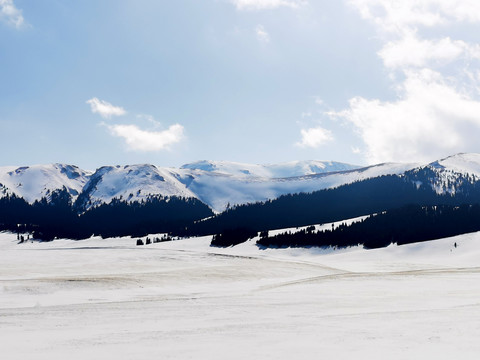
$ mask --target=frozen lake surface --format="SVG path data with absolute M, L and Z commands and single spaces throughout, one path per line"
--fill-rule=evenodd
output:
M 309 359 L 479 359 L 480 352 L 480 232 L 432 242 L 373 250 L 354 248 L 342 250 L 300 249 L 259 250 L 252 240 L 233 248 L 219 249 L 209 247 L 210 237 L 139 246 L 130 238 L 106 239 L 93 238 L 81 241 L 59 240 L 49 243 L 17 243 L 15 235 L 0 232 L 0 325 L 1 355 L 3 359 Z

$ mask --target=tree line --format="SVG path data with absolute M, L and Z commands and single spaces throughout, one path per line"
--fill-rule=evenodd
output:
M 366 248 L 375 248 L 384 247 L 394 243 L 400 245 L 449 237 L 466 233 L 480 231 L 480 204 L 464 205 L 459 206 L 448 205 L 430 206 L 410 205 L 384 212 L 380 214 L 372 215 L 361 221 L 348 225 L 342 224 L 334 229 L 329 229 L 316 232 L 309 228 L 293 233 L 287 232 L 273 236 L 264 235 L 257 241 L 257 245 L 262 248 L 271 247 L 277 248 L 290 247 L 345 247 L 362 245 Z
M 85 239 L 93 235 L 105 237 L 124 236 L 143 236 L 153 233 L 160 233 L 181 232 L 187 226 L 195 221 L 213 215 L 212 210 L 205 204 L 195 198 L 167 197 L 156 196 L 140 201 L 128 202 L 116 199 L 109 203 L 94 207 L 85 212 L 79 213 L 66 189 L 51 192 L 49 199 L 43 198 L 30 204 L 23 199 L 14 195 L 7 195 L 0 199 L 0 230 L 20 231 L 33 233 L 36 238 L 47 240 L 58 238 Z
M 432 188 L 431 183 L 436 176 L 431 169 L 423 169 L 405 173 L 405 175 L 388 175 L 356 182 L 334 188 L 317 191 L 310 193 L 303 193 L 280 196 L 276 199 L 250 204 L 235 206 L 207 220 L 190 225 L 182 235 L 188 236 L 218 234 L 230 229 L 244 228 L 261 231 L 291 227 L 307 226 L 311 224 L 328 223 L 398 208 L 407 205 L 456 205 L 480 203 L 480 187 L 476 181 L 471 181 L 469 177 L 460 178 L 455 185 L 455 192 L 451 193 L 447 192 L 439 194 Z
M 37 236 L 47 240 L 57 237 L 80 239 L 96 235 L 105 237 L 120 236 L 143 236 L 153 233 L 166 233 L 179 237 L 217 234 L 214 243 L 220 246 L 229 246 L 240 241 L 253 232 L 263 232 L 274 229 L 340 221 L 346 219 L 401 208 L 407 205 L 422 206 L 455 206 L 480 203 L 480 186 L 476 179 L 467 175 L 458 177 L 444 186 L 455 191 L 438 194 L 431 185 L 439 179 L 434 170 L 427 168 L 408 172 L 402 175 L 388 175 L 356 182 L 334 188 L 307 193 L 285 195 L 273 200 L 231 207 L 222 213 L 214 215 L 211 209 L 199 200 L 192 198 L 153 196 L 143 201 L 128 202 L 117 198 L 110 203 L 92 207 L 85 211 L 89 199 L 80 196 L 73 205 L 72 198 L 65 188 L 52 192 L 49 196 L 31 204 L 14 195 L 6 195 L 0 199 L 0 230 L 25 231 L 34 232 Z M 242 234 L 241 239 L 232 234 L 236 233 Z M 352 240 L 347 238 L 346 243 L 350 244 Z M 341 240 L 335 242 L 341 246 Z

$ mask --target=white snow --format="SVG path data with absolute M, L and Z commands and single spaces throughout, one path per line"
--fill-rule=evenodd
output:
M 467 153 L 460 153 L 431 163 L 425 166 L 419 168 L 419 169 L 428 168 L 435 172 L 435 176 L 430 180 L 430 184 L 437 194 L 455 194 L 459 185 L 466 181 L 473 183 L 480 180 L 480 154 Z
M 280 164 L 260 165 L 213 161 L 202 161 L 185 165 L 181 169 L 165 168 L 146 164 L 119 166 L 105 166 L 98 169 L 93 173 L 84 171 L 73 166 L 57 164 L 49 165 L 38 165 L 27 167 L 0 167 L 0 197 L 10 193 L 14 193 L 30 202 L 36 201 L 65 186 L 71 193 L 74 201 L 82 191 L 86 195 L 84 199 L 87 207 L 110 202 L 115 198 L 130 201 L 141 201 L 153 195 L 189 197 L 199 198 L 218 211 L 224 210 L 228 203 L 232 205 L 265 200 L 289 193 L 317 190 L 325 187 L 322 183 L 300 177 L 313 174 L 329 174 L 336 171 L 347 171 L 358 167 L 337 162 L 315 161 L 300 161 Z M 79 172 L 79 176 L 74 178 L 70 175 L 74 172 Z M 308 184 L 303 186 L 305 180 Z
M 480 154 L 473 153 L 469 153 L 465 154 L 461 153 L 438 161 L 438 164 L 452 171 L 457 173 L 474 175 L 480 178 Z
M 278 178 L 295 177 L 321 173 L 352 170 L 360 167 L 344 163 L 329 161 L 319 161 L 315 160 L 305 161 L 295 161 L 276 164 L 265 164 L 267 165 L 251 164 L 223 161 L 211 161 L 203 160 L 183 165 L 180 169 L 201 170 L 207 172 L 213 172 L 242 177 Z
M 92 173 L 67 165 L 56 164 L 50 165 L 39 165 L 21 168 L 7 167 L 0 167 L 0 196 L 10 193 L 15 193 L 30 202 L 37 200 L 64 186 L 69 190 L 74 200 L 82 190 L 92 205 L 110 202 L 114 197 L 129 201 L 142 200 L 152 195 L 191 197 L 198 198 L 218 212 L 222 211 L 228 206 L 268 200 L 287 194 L 316 191 L 383 175 L 400 174 L 415 168 L 421 169 L 419 164 L 403 164 L 387 163 L 361 168 L 344 163 L 321 161 L 299 161 L 277 164 L 260 165 L 218 161 L 201 161 L 185 165 L 178 169 L 172 168 L 164 168 L 150 165 L 105 166 Z M 480 154 L 460 154 L 426 165 L 436 171 L 437 177 L 431 185 L 438 193 L 455 192 L 457 182 L 464 179 L 463 175 L 468 174 L 472 175 L 471 181 L 480 179 Z
M 201 200 L 217 211 L 223 211 L 229 205 L 243 204 L 277 198 L 282 195 L 303 192 L 310 192 L 338 186 L 369 178 L 391 174 L 401 174 L 418 166 L 418 164 L 404 164 L 388 163 L 346 171 L 338 171 L 291 177 L 277 178 L 250 176 L 238 176 L 225 172 L 188 169 L 181 169 L 177 170 L 179 180 L 185 183 L 188 188 Z
M 94 188 L 90 190 L 89 195 L 92 205 L 97 205 L 103 203 L 109 203 L 115 198 L 130 201 L 140 201 L 152 196 L 160 195 L 165 196 L 197 197 L 180 182 L 166 169 L 157 167 L 153 165 L 144 164 L 140 165 L 112 166 L 104 167 L 98 170 L 94 177 L 99 177 L 99 181 L 96 183 Z
M 0 233 L 0 333 L 3 359 L 246 359 L 477 359 L 480 352 L 480 286 L 480 232 L 430 242 L 370 250 L 356 247 L 342 250 L 322 249 L 277 249 L 259 250 L 252 241 L 227 249 L 210 248 L 210 236 L 135 247 L 135 238 L 104 239 L 94 238 L 81 241 L 59 240 L 49 243 L 28 242 L 19 245 L 14 234 Z
M 43 197 L 47 197 L 53 191 L 65 187 L 72 196 L 74 200 L 82 190 L 88 179 L 90 172 L 82 170 L 75 166 L 60 164 L 52 164 L 48 165 L 37 165 L 22 167 L 0 167 L 0 183 L 8 190 L 7 193 L 13 193 L 20 197 L 23 197 L 27 202 L 32 203 L 36 200 L 40 200 Z

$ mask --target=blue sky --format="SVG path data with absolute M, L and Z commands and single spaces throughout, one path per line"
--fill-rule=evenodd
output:
M 480 152 L 480 70 L 480 2 L 465 0 L 359 0 L 354 1 L 304 0 L 188 0 L 166 1 L 144 0 L 93 0 L 71 1 L 49 0 L 0 0 L 0 138 L 1 165 L 23 165 L 58 162 L 68 163 L 91 169 L 108 164 L 151 163 L 162 166 L 176 166 L 202 159 L 265 163 L 312 159 L 368 164 L 389 161 L 429 161 L 459 152 Z

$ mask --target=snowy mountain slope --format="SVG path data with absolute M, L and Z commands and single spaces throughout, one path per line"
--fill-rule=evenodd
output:
M 207 161 L 205 160 L 183 165 L 180 169 L 199 170 L 211 173 L 218 173 L 242 177 L 282 178 L 289 177 L 295 177 L 323 173 L 341 171 L 346 171 L 361 168 L 358 166 L 344 163 L 328 161 L 317 161 L 313 160 L 307 161 L 295 161 L 283 163 L 262 165 L 220 161 Z
M 454 194 L 468 185 L 472 185 L 480 180 L 480 154 L 467 154 L 461 153 L 436 161 L 424 166 L 421 166 L 405 174 L 406 176 L 415 177 L 415 183 L 419 186 L 426 184 L 430 186 L 439 194 Z
M 477 181 L 480 177 L 480 154 L 459 154 L 425 165 L 414 163 L 403 164 L 393 163 L 386 163 L 360 168 L 353 165 L 331 162 L 313 161 L 293 162 L 274 165 L 253 165 L 237 163 L 213 161 L 203 161 L 185 165 L 177 170 L 171 169 L 178 179 L 201 200 L 217 211 L 222 211 L 229 205 L 242 204 L 276 198 L 284 194 L 315 191 L 351 183 L 357 181 L 384 175 L 400 175 L 410 171 L 420 171 L 426 168 L 432 171 L 431 185 L 439 192 L 454 192 L 456 187 L 465 181 Z
M 15 194 L 31 203 L 44 197 L 48 197 L 51 192 L 65 187 L 74 201 L 78 198 L 77 205 L 87 207 L 109 202 L 115 198 L 129 201 L 142 200 L 150 196 L 174 196 L 199 198 L 198 191 L 206 203 L 218 210 L 223 210 L 228 203 L 235 204 L 261 200 L 296 190 L 289 188 L 271 191 L 267 180 L 273 177 L 305 175 L 321 172 L 357 168 L 352 165 L 333 162 L 309 161 L 300 161 L 281 164 L 257 165 L 215 161 L 202 161 L 185 165 L 180 169 L 162 168 L 152 165 L 103 166 L 93 173 L 82 170 L 75 166 L 58 164 L 23 167 L 0 167 L 0 196 Z
M 480 177 L 480 154 L 470 153 L 468 154 L 464 153 L 454 155 L 438 161 L 429 164 L 430 166 L 438 169 L 449 170 L 456 173 L 475 175 L 476 177 Z
M 79 206 L 86 209 L 92 206 L 111 202 L 113 198 L 129 201 L 140 201 L 152 196 L 165 196 L 196 197 L 196 195 L 186 188 L 185 185 L 177 180 L 168 169 L 157 167 L 153 165 L 145 164 L 141 165 L 113 166 L 106 166 L 99 169 L 91 176 L 82 193 L 78 200 Z
M 90 173 L 72 165 L 58 164 L 52 164 L 48 165 L 39 165 L 20 167 L 0 167 L 0 182 L 3 186 L 3 195 L 0 185 L 0 196 L 7 194 L 14 194 L 25 199 L 27 202 L 31 203 L 44 197 L 47 197 L 54 191 L 65 187 L 74 200 L 79 195 L 88 180 Z
M 320 173 L 318 174 L 278 178 L 257 177 L 233 176 L 224 172 L 184 169 L 177 170 L 178 178 L 183 183 L 204 202 L 217 211 L 222 211 L 229 205 L 242 204 L 273 199 L 286 194 L 315 191 L 338 186 L 356 181 L 388 174 L 401 174 L 408 170 L 415 168 L 419 164 L 400 164 L 388 163 L 352 170 Z
M 103 203 L 108 203 L 115 198 L 128 201 L 143 200 L 151 196 L 174 196 L 198 198 L 216 211 L 223 211 L 227 206 L 271 199 L 290 193 L 309 192 L 335 187 L 361 180 L 391 174 L 409 174 L 417 184 L 429 184 L 439 193 L 454 193 L 461 184 L 477 182 L 480 178 L 480 154 L 459 154 L 424 165 L 387 163 L 361 168 L 357 166 L 335 162 L 317 161 L 300 161 L 277 164 L 259 165 L 220 161 L 201 161 L 187 164 L 179 168 L 163 168 L 152 165 L 107 166 L 97 169 L 94 173 L 82 170 L 75 166 L 58 164 L 23 167 L 0 167 L 0 197 L 13 193 L 23 198 L 30 203 L 48 195 L 53 191 L 65 187 L 80 208 L 86 208 Z
M 313 185 L 298 190 L 294 189 L 303 183 L 301 178 L 294 178 L 293 186 L 288 186 L 289 178 L 276 179 L 272 180 L 272 176 L 281 175 L 301 174 L 303 176 L 318 172 L 324 172 L 328 169 L 352 169 L 357 167 L 352 165 L 332 162 L 308 161 L 287 163 L 275 165 L 257 165 L 215 161 L 201 161 L 195 163 L 183 165 L 180 169 L 166 168 L 160 168 L 152 165 L 112 166 L 103 167 L 97 170 L 91 177 L 78 201 L 78 205 L 85 209 L 103 203 L 108 203 L 115 198 L 130 201 L 141 200 L 153 195 L 191 197 L 198 198 L 218 212 L 224 210 L 228 204 L 232 205 L 258 201 L 274 198 L 292 192 L 317 190 L 319 186 Z M 284 184 L 279 187 L 271 185 L 277 183 Z

